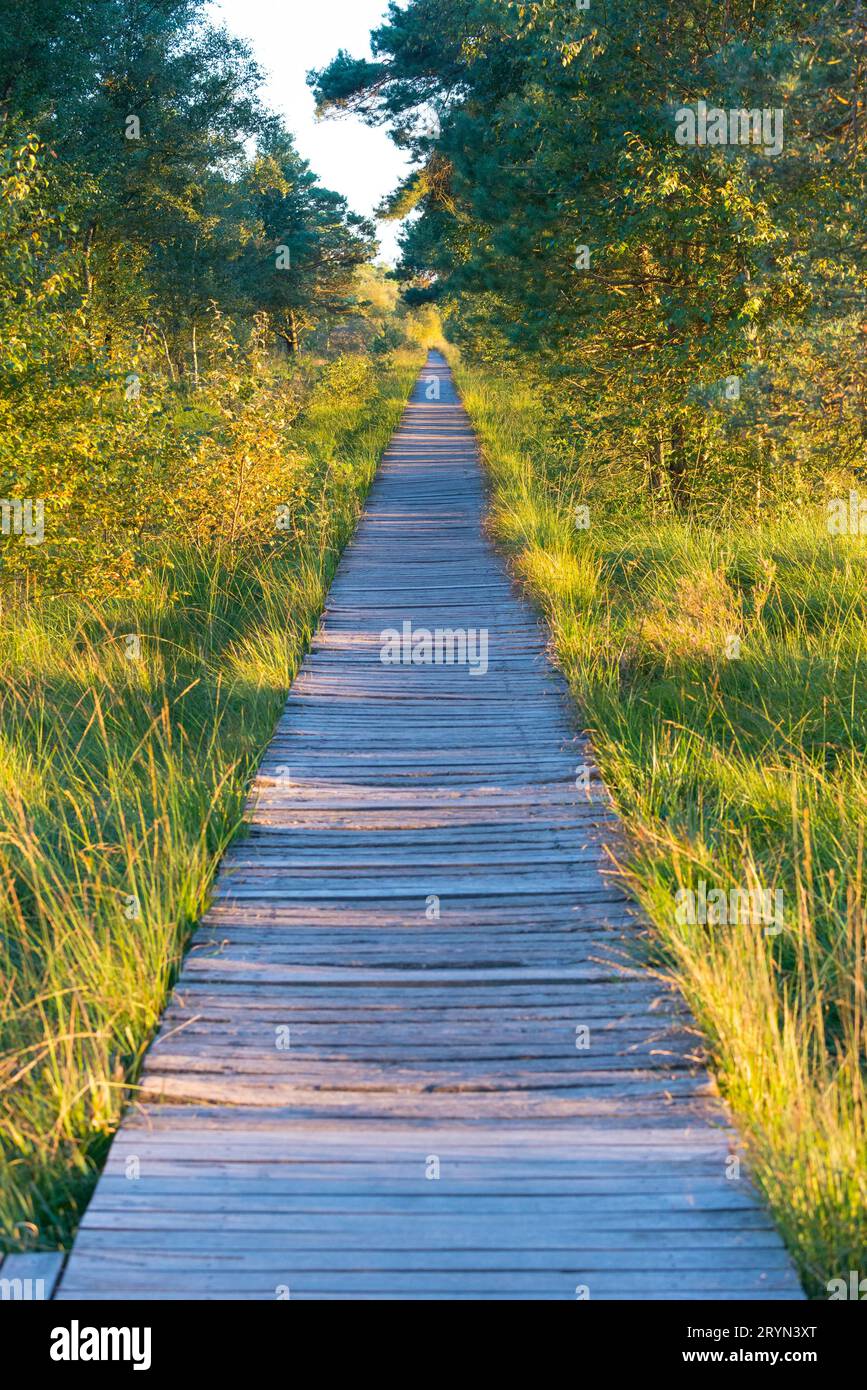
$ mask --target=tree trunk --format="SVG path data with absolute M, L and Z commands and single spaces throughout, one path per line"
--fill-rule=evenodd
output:
M 676 421 L 672 427 L 672 435 L 669 465 L 669 479 L 673 506 L 678 513 L 684 511 L 688 502 L 688 493 L 685 432 L 682 422 Z
M 289 310 L 287 327 L 280 333 L 286 343 L 288 350 L 291 355 L 297 354 L 300 346 L 298 328 L 296 316 L 294 310 Z
M 160 333 L 169 370 L 170 378 L 173 384 L 177 382 L 177 377 L 170 353 L 168 341 L 164 331 L 160 328 Z
M 664 491 L 665 485 L 665 466 L 664 443 L 661 431 L 655 435 L 648 448 L 647 475 L 651 494 L 655 497 Z
M 86 296 L 89 300 L 92 296 L 95 282 L 91 267 L 91 255 L 97 227 L 97 223 L 93 221 L 88 224 L 84 240 L 84 271 Z

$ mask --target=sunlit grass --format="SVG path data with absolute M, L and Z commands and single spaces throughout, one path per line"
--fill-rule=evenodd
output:
M 713 1070 L 746 1138 L 751 1166 L 812 1293 L 823 1297 L 827 1280 L 863 1268 L 867 1243 L 867 1142 L 863 1083 L 866 1035 L 864 829 L 867 819 L 867 710 L 861 697 L 867 678 L 867 544 L 827 535 L 820 507 L 796 520 L 707 526 L 669 519 L 654 526 L 631 505 L 594 501 L 593 482 L 559 455 L 539 406 L 521 382 L 499 381 L 459 368 L 459 381 L 492 477 L 491 527 L 547 617 L 555 649 L 593 739 L 598 762 L 628 831 L 628 851 L 619 864 L 625 880 L 654 923 L 660 962 L 677 978 L 710 1044 Z M 749 926 L 690 926 L 677 920 L 675 893 L 703 879 L 712 886 L 783 889 L 784 925 L 778 935 Z M 574 518 L 580 505 L 590 505 L 591 525 L 582 531 Z
M 162 1009 L 192 927 L 202 914 L 218 859 L 242 821 L 245 795 L 323 603 L 340 550 L 350 536 L 379 457 L 398 420 L 421 357 L 412 353 L 359 390 L 330 379 L 312 397 L 293 443 L 306 462 L 308 486 L 291 534 L 279 541 L 196 547 L 168 538 L 152 548 L 149 581 L 132 599 L 89 602 L 85 595 L 7 612 L 0 634 L 0 1010 L 0 1235 L 6 1248 L 48 1248 L 69 1240 Z

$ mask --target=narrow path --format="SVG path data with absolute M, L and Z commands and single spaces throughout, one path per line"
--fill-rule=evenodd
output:
M 587 746 L 571 732 L 567 692 L 545 658 L 543 635 L 481 532 L 482 484 L 474 436 L 443 359 L 433 354 L 383 462 L 355 539 L 342 560 L 315 643 L 297 678 L 257 782 L 249 837 L 232 847 L 146 1066 L 145 1099 L 122 1124 L 61 1281 L 59 1298 L 510 1298 L 799 1298 L 803 1296 L 779 1237 L 746 1180 L 726 1176 L 733 1137 L 700 1065 L 682 1004 L 647 974 L 617 965 L 620 935 L 635 930 L 620 891 L 601 874 L 600 836 L 610 818 L 601 786 L 576 790 L 576 767 L 590 762 Z M 471 664 L 383 664 L 383 633 L 418 628 L 487 631 L 488 669 L 471 637 Z

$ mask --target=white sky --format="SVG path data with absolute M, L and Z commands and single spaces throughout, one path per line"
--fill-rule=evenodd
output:
M 211 14 L 237 36 L 247 39 L 268 79 L 262 91 L 268 106 L 284 115 L 288 128 L 295 134 L 297 146 L 324 185 L 345 195 L 352 209 L 367 216 L 396 185 L 409 167 L 405 155 L 394 146 L 383 128 L 369 128 L 353 115 L 316 121 L 313 96 L 305 81 L 307 70 L 322 67 L 343 47 L 355 57 L 370 57 L 369 35 L 386 13 L 387 0 L 212 0 Z M 378 223 L 382 256 L 389 263 L 395 260 L 397 223 Z

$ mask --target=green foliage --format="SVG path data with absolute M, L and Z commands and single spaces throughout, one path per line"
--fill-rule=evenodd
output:
M 867 239 L 863 75 L 867 53 L 867 29 L 857 0 L 824 4 L 701 0 L 689 7 L 653 0 L 576 9 L 570 0 L 474 0 L 458 4 L 413 0 L 373 34 L 375 68 L 352 67 L 344 56 L 313 78 L 322 110 L 358 109 L 370 121 L 389 121 L 395 140 L 415 153 L 419 166 L 391 201 L 395 215 L 418 209 L 404 236 L 404 272 L 413 293 L 434 293 L 444 309 L 447 331 L 469 359 L 513 364 L 549 394 L 584 457 L 631 474 L 630 487 L 667 512 L 787 503 L 795 507 L 865 463 Z M 724 109 L 783 111 L 783 149 L 771 155 L 760 145 L 681 145 L 675 140 L 676 112 L 701 100 Z M 434 109 L 439 133 L 432 137 L 424 116 Z M 739 399 L 724 394 L 731 377 L 738 378 Z M 590 264 L 578 268 L 578 247 L 587 247 Z
M 84 584 L 92 595 L 132 592 L 148 580 L 147 545 L 161 534 L 198 542 L 275 534 L 276 510 L 312 486 L 299 472 L 290 429 L 306 399 L 309 370 L 297 357 L 306 342 L 323 354 L 351 349 L 382 354 L 404 344 L 407 317 L 396 312 L 396 293 L 381 297 L 382 272 L 372 270 L 373 227 L 320 185 L 279 123 L 260 108 L 255 93 L 258 76 L 242 46 L 202 24 L 199 3 L 170 3 L 143 14 L 128 0 L 77 11 L 72 29 L 48 5 L 56 41 L 44 42 L 22 10 L 0 16 L 8 42 L 0 65 L 0 316 L 0 499 L 44 507 L 44 542 L 34 543 L 5 522 L 0 544 L 0 597 L 40 591 L 69 592 Z M 361 326 L 347 344 L 336 331 L 343 324 Z M 78 27 L 88 62 L 73 52 Z M 75 80 L 60 79 L 66 63 Z
M 244 494 L 242 525 L 262 525 L 265 511 L 291 483 L 289 458 L 278 458 L 287 427 L 304 394 L 298 381 L 283 392 L 277 357 L 296 356 L 308 339 L 366 311 L 355 277 L 375 254 L 374 227 L 318 182 L 288 133 L 258 100 L 259 73 L 245 46 L 208 22 L 204 0 L 174 0 L 144 9 L 132 0 L 63 5 L 44 0 L 27 7 L 0 2 L 0 499 L 39 501 L 45 508 L 45 546 L 29 546 L 14 534 L 0 537 L 0 589 L 35 583 L 63 588 L 97 579 L 106 590 L 141 578 L 141 541 L 161 528 L 178 524 L 182 534 L 222 533 L 223 521 L 205 522 L 202 479 L 210 480 L 216 513 L 235 512 L 235 493 Z M 255 465 L 244 462 L 256 437 L 260 442 Z M 289 363 L 282 375 L 303 378 L 303 367 Z M 385 330 L 381 318 L 361 347 Z
M 299 350 L 301 331 L 324 317 L 329 323 L 357 309 L 354 271 L 372 257 L 373 225 L 347 210 L 343 198 L 317 186 L 314 176 L 285 135 L 277 133 L 266 141 L 250 175 L 254 207 L 262 233 L 255 273 L 263 303 L 276 331 L 292 352 Z M 288 269 L 276 266 L 275 247 L 284 247 L 283 258 L 290 263 Z

